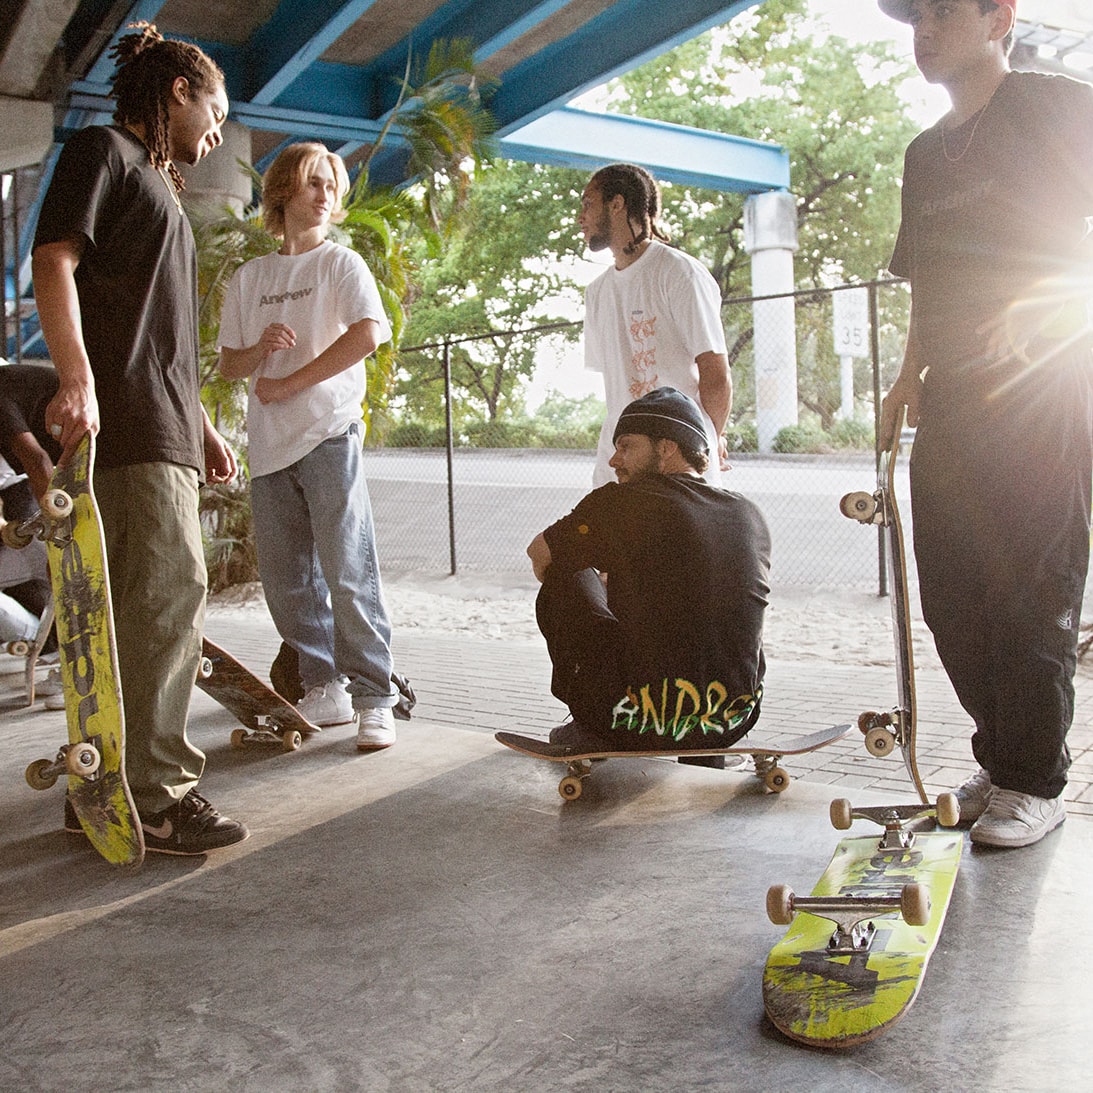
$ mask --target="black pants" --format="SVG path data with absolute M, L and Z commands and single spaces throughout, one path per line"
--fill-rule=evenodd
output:
M 559 574 L 554 566 L 548 570 L 536 601 L 537 622 L 545 638 L 552 663 L 551 693 L 568 706 L 574 719 L 588 729 L 599 732 L 610 732 L 613 706 L 626 688 L 620 671 L 621 639 L 620 624 L 608 607 L 605 587 L 595 571 L 589 568 L 573 574 Z
M 995 785 L 1052 799 L 1062 793 L 1070 760 L 1066 739 L 1073 715 L 1077 639 L 1089 551 L 1093 433 L 1090 410 L 1088 354 L 1054 361 L 985 394 L 981 383 L 927 381 L 922 415 L 910 463 L 914 541 L 924 616 L 960 702 L 975 722 L 972 751 Z

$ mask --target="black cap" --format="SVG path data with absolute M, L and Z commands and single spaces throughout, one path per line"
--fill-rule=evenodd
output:
M 640 434 L 656 439 L 672 439 L 684 450 L 710 453 L 704 418 L 697 404 L 689 397 L 671 387 L 660 387 L 630 403 L 621 413 L 613 435 L 613 443 L 623 434 Z

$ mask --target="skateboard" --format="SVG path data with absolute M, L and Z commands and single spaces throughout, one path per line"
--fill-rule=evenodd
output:
M 583 780 L 591 774 L 593 761 L 611 758 L 645 758 L 676 759 L 683 762 L 693 758 L 739 756 L 751 758 L 755 775 L 762 780 L 769 792 L 782 793 L 791 783 L 790 775 L 779 764 L 783 757 L 807 753 L 841 740 L 853 730 L 852 724 L 829 727 L 811 734 L 779 741 L 760 742 L 745 739 L 726 749 L 623 749 L 611 751 L 584 751 L 565 744 L 552 744 L 546 739 L 502 731 L 494 734 L 498 742 L 516 751 L 538 758 L 567 764 L 567 773 L 559 782 L 558 791 L 565 800 L 573 800 L 581 796 Z
M 902 412 L 897 422 L 891 447 L 880 454 L 877 472 L 877 488 L 873 494 L 862 491 L 846 494 L 839 505 L 843 514 L 864 524 L 878 525 L 883 529 L 896 662 L 897 705 L 887 712 L 866 711 L 859 716 L 858 726 L 865 735 L 866 746 L 872 755 L 883 756 L 900 747 L 907 772 L 922 803 L 929 801 L 918 768 L 916 752 L 917 714 L 905 543 L 895 490 L 895 470 L 903 419 Z
M 139 819 L 126 781 L 124 766 L 125 728 L 104 542 L 92 484 L 95 439 L 89 432 L 80 442 L 68 463 L 55 469 L 40 512 L 21 523 L 5 525 L 4 540 L 9 546 L 24 547 L 36 536 L 47 543 L 69 742 L 61 746 L 55 758 L 39 760 L 28 767 L 25 777 L 33 789 L 49 789 L 62 774 L 67 775 L 68 796 L 83 829 L 97 851 L 112 864 L 137 866 L 144 858 L 144 841 Z
M 196 681 L 198 687 L 235 716 L 245 728 L 235 729 L 231 736 L 232 747 L 241 747 L 251 744 L 276 744 L 286 751 L 295 751 L 301 746 L 304 736 L 321 731 L 319 727 L 304 719 L 295 707 L 270 688 L 226 651 L 208 639 L 203 638 L 201 667 Z
M 876 1037 L 905 1015 L 918 995 L 929 960 L 939 938 L 955 882 L 963 846 L 960 832 L 915 830 L 924 823 L 952 826 L 960 819 L 956 797 L 944 793 L 933 808 L 921 804 L 855 809 L 845 800 L 832 801 L 831 818 L 835 828 L 846 831 L 857 817 L 883 825 L 884 835 L 847 836 L 840 841 L 827 868 L 808 897 L 797 897 L 788 886 L 777 885 L 767 891 L 767 915 L 775 924 L 791 926 L 784 937 L 770 952 L 763 975 L 763 1002 L 769 1018 L 782 1033 L 796 1041 L 823 1048 L 846 1048 Z

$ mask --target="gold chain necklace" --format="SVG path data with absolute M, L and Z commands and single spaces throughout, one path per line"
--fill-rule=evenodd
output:
M 177 191 L 168 173 L 164 167 L 159 167 L 157 170 L 173 200 L 180 216 L 184 213 L 183 207 Z
M 964 147 L 957 155 L 951 155 L 948 148 L 945 135 L 945 127 L 943 123 L 939 126 L 940 130 L 941 144 L 943 155 L 947 162 L 956 163 L 963 159 L 969 150 L 974 139 L 981 120 L 989 108 L 1003 80 L 995 88 L 988 100 L 975 116 L 975 121 Z

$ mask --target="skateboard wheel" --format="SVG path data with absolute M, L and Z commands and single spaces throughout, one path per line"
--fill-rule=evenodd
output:
M 931 907 L 927 887 L 917 883 L 911 883 L 903 886 L 901 893 L 901 914 L 904 921 L 913 926 L 925 926 L 929 920 Z
M 52 761 L 47 759 L 43 759 L 34 762 L 29 765 L 25 772 L 26 781 L 31 788 L 37 790 L 48 790 L 56 783 L 58 775 L 51 769 L 54 765 Z
M 72 499 L 64 490 L 52 489 L 46 492 L 42 499 L 41 507 L 43 512 L 52 519 L 63 519 L 70 515 L 73 507 Z
M 297 730 L 289 730 L 284 733 L 281 740 L 282 749 L 287 752 L 298 750 L 302 743 L 302 734 Z
M 888 755 L 894 750 L 896 743 L 895 737 L 888 729 L 881 727 L 876 727 L 869 730 L 866 734 L 866 746 L 870 753 L 878 757 Z
M 833 799 L 830 806 L 830 819 L 833 827 L 837 830 L 848 830 L 852 825 L 852 809 L 851 802 L 845 798 Z
M 862 491 L 855 491 L 844 496 L 840 502 L 840 510 L 844 516 L 855 519 L 863 523 L 871 521 L 877 511 L 878 505 L 876 499 L 872 494 Z
M 0 540 L 8 547 L 12 549 L 22 549 L 28 546 L 34 536 L 26 532 L 21 532 L 18 524 L 9 522 L 0 529 Z
M 580 797 L 583 789 L 581 779 L 575 776 L 567 776 L 560 781 L 558 788 L 560 795 L 567 800 L 574 800 Z
M 936 817 L 939 825 L 947 828 L 954 827 L 959 823 L 960 817 L 959 801 L 954 793 L 944 793 L 938 796 L 936 804 Z
M 24 640 L 16 640 L 7 644 L 7 652 L 11 655 L 24 657 L 30 652 L 30 643 Z
M 244 747 L 249 734 L 246 730 L 240 728 L 232 731 L 230 739 L 231 746 L 238 749 Z
M 765 774 L 763 779 L 767 789 L 774 793 L 780 793 L 787 789 L 791 782 L 791 778 L 787 771 L 780 767 L 776 766 Z
M 868 733 L 870 729 L 876 727 L 877 722 L 884 716 L 874 711 L 867 711 L 860 714 L 857 721 L 859 730 L 864 734 Z
M 89 777 L 97 771 L 101 764 L 101 756 L 97 749 L 91 744 L 81 743 L 69 747 L 65 755 L 65 766 L 69 774 L 79 777 Z
M 198 679 L 206 679 L 210 678 L 213 672 L 213 665 L 211 660 L 207 657 L 201 657 L 198 667 Z
M 787 925 L 792 922 L 794 915 L 794 893 L 790 887 L 785 885 L 774 885 L 769 888 L 766 897 L 766 912 L 771 922 L 777 925 Z

